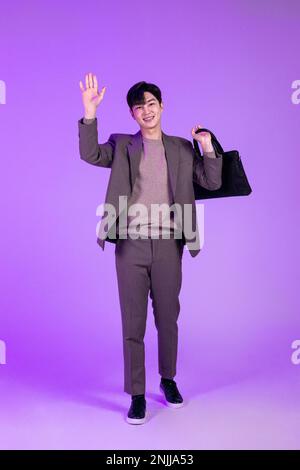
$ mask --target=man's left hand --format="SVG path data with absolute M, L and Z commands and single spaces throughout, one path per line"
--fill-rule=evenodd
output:
M 210 152 L 214 151 L 211 140 L 211 134 L 208 132 L 201 132 L 196 134 L 196 130 L 197 130 L 204 127 L 199 124 L 199 125 L 194 126 L 191 131 L 192 136 L 196 141 L 200 142 L 203 152 Z

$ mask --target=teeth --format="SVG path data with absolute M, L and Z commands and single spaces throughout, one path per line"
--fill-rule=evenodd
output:
M 153 117 L 149 118 L 143 120 L 148 121 L 149 121 L 153 119 Z

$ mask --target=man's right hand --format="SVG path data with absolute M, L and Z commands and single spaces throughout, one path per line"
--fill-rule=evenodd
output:
M 102 87 L 101 92 L 98 92 L 98 84 L 96 76 L 91 73 L 85 75 L 85 79 L 86 89 L 85 89 L 81 80 L 79 83 L 79 85 L 82 92 L 82 98 L 85 112 L 84 117 L 87 119 L 96 118 L 96 110 L 103 98 L 106 90 L 106 86 Z

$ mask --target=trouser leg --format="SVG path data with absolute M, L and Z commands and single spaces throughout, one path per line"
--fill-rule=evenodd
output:
M 173 379 L 176 374 L 176 368 L 178 344 L 178 328 L 177 321 L 180 310 L 180 304 L 179 297 L 182 281 L 182 262 L 183 246 L 180 240 L 172 239 L 157 239 L 153 241 L 153 257 L 150 276 L 151 274 L 150 296 L 152 300 L 153 313 L 158 335 L 158 356 L 159 372 L 162 377 Z
M 145 354 L 144 339 L 146 328 L 147 308 L 150 285 L 150 276 L 149 267 L 151 263 L 151 239 L 142 239 L 134 240 L 129 238 L 122 240 L 118 240 L 115 250 L 115 257 L 118 285 L 122 322 L 123 347 L 124 367 L 124 391 L 132 395 L 141 394 L 145 394 Z

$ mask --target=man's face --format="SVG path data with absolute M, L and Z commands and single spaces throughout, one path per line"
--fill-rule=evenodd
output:
M 130 108 L 129 110 L 132 116 L 137 122 L 140 128 L 148 129 L 158 127 L 158 125 L 160 129 L 161 118 L 161 114 L 163 109 L 163 103 L 160 104 L 156 97 L 152 93 L 148 92 L 144 92 L 145 102 L 144 104 L 137 104 L 133 106 L 132 111 Z M 148 121 L 147 118 L 152 118 Z

